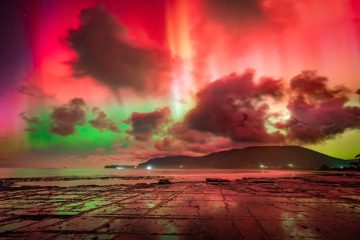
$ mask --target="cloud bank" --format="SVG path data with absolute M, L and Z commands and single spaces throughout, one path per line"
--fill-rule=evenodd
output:
M 52 127 L 51 127 L 50 131 L 55 134 L 63 136 L 67 136 L 75 133 L 75 125 L 81 125 L 85 123 L 85 101 L 81 98 L 73 98 L 69 103 L 62 106 L 54 109 L 50 116 L 53 121 Z
M 93 114 L 97 115 L 97 118 L 89 121 L 92 126 L 102 131 L 105 129 L 109 130 L 113 132 L 118 133 L 120 132 L 120 130 L 116 124 L 111 120 L 107 118 L 107 116 L 105 112 L 96 107 L 92 109 Z
M 291 114 L 290 120 L 277 124 L 279 128 L 283 128 L 287 130 L 287 139 L 293 142 L 314 143 L 325 140 L 350 129 L 360 128 L 360 108 L 356 106 L 347 106 L 349 99 L 347 95 L 350 91 L 343 87 L 338 87 L 330 88 L 328 85 L 328 79 L 322 76 L 318 76 L 315 71 L 306 71 L 296 76 L 291 80 L 290 87 L 292 94 L 287 107 Z
M 168 122 L 170 117 L 171 111 L 169 107 L 164 107 L 156 110 L 152 112 L 143 113 L 137 112 L 132 113 L 130 117 L 126 122 L 131 125 L 132 129 L 128 133 L 134 136 L 136 140 L 145 141 L 149 140 L 151 138 L 152 134 L 159 130 L 164 124 Z
M 270 142 L 278 142 L 283 140 L 281 133 L 267 133 L 265 126 L 265 122 L 268 115 L 269 105 L 265 102 L 265 97 L 277 98 L 281 98 L 282 94 L 282 81 L 269 78 L 262 78 L 257 85 L 254 81 L 254 73 L 251 69 L 242 74 L 233 73 L 207 85 L 204 89 L 198 92 L 196 100 L 197 102 L 196 107 L 189 112 L 185 117 L 185 121 L 188 127 L 195 130 L 212 133 L 216 135 L 228 137 L 235 141 L 251 142 L 255 143 Z
M 159 49 L 149 48 L 142 47 L 129 39 L 125 26 L 123 25 L 101 5 L 96 6 L 82 10 L 80 17 L 80 26 L 76 29 L 69 30 L 67 38 L 68 45 L 76 52 L 77 58 L 71 62 L 75 76 L 79 77 L 86 76 L 91 76 L 100 83 L 115 91 L 122 88 L 127 88 L 139 93 L 151 93 L 167 87 L 169 78 L 165 77 L 170 67 L 170 59 L 166 52 Z

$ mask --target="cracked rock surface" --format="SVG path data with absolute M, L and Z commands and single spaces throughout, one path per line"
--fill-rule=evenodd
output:
M 86 186 L 57 187 L 43 186 L 19 186 L 3 184 L 0 189 L 0 239 L 250 239 L 359 239 L 360 233 L 360 176 L 312 176 L 303 177 L 240 179 L 228 182 L 183 182 L 168 184 L 107 185 L 103 186 L 90 185 Z

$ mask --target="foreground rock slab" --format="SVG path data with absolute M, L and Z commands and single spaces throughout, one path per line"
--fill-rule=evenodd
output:
M 233 182 L 222 181 L 200 182 L 187 182 L 167 184 L 154 184 L 60 187 L 26 187 L 4 186 L 0 191 L 0 239 L 247 239 L 251 240 L 256 239 L 359 239 L 360 233 L 360 175 L 344 176 L 310 176 L 291 178 L 244 179 Z

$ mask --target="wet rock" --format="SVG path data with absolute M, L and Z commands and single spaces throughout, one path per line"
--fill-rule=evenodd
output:
M 171 183 L 169 179 L 159 179 L 158 184 L 170 184 Z
M 135 186 L 138 187 L 146 187 L 149 185 L 146 183 L 136 183 Z
M 13 182 L 9 181 L 0 181 L 0 187 L 7 187 L 13 185 Z
M 211 182 L 209 183 L 214 182 L 218 183 L 221 182 L 230 182 L 230 180 L 228 179 L 214 178 L 206 178 L 206 182 Z
M 334 176 L 316 176 L 312 175 L 301 178 L 266 178 L 250 179 L 227 183 L 227 179 L 209 178 L 201 182 L 175 182 L 169 185 L 159 185 L 157 180 L 143 188 L 136 185 L 119 185 L 68 187 L 54 187 L 42 186 L 35 188 L 27 188 L 9 187 L 0 191 L 0 239 L 84 239 L 145 239 L 261 239 L 358 239 L 359 231 L 358 224 L 359 220 L 360 198 L 359 189 L 354 183 L 360 184 L 360 175 L 347 178 Z M 351 185 L 334 188 L 332 184 L 338 181 Z M 172 178 L 159 177 L 161 184 L 168 184 Z M 275 184 L 267 184 L 272 180 Z
M 249 183 L 265 184 L 271 184 L 275 183 L 275 179 L 269 178 L 244 178 L 243 180 Z

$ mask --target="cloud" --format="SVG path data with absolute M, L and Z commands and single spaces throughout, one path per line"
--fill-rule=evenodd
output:
M 244 31 L 244 27 L 253 26 L 271 26 L 280 29 L 296 19 L 296 15 L 294 9 L 294 3 L 290 0 L 208 0 L 203 2 L 203 9 L 206 17 L 209 18 L 233 31 Z
M 242 23 L 247 23 L 257 21 L 263 21 L 267 18 L 263 8 L 263 0 L 207 0 L 209 1 L 204 1 L 204 5 L 206 13 L 212 18 L 217 21 L 233 25 L 237 24 L 238 25 Z
M 249 70 L 241 75 L 233 73 L 207 85 L 204 89 L 197 93 L 196 106 L 188 112 L 182 125 L 170 128 L 174 136 L 186 141 L 183 136 L 186 131 L 193 130 L 230 138 L 233 142 L 265 144 L 282 142 L 286 141 L 290 143 L 316 143 L 344 132 L 349 129 L 360 128 L 360 108 L 356 106 L 348 106 L 350 91 L 343 86 L 329 87 L 327 78 L 319 75 L 314 71 L 305 71 L 291 79 L 289 89 L 285 89 L 282 80 L 277 80 L 267 77 L 263 78 L 256 84 L 253 79 L 255 74 Z M 270 100 L 276 102 L 286 104 L 290 115 L 289 119 L 281 121 L 282 112 L 274 112 L 269 105 Z M 266 127 L 269 123 L 273 125 L 272 134 Z M 190 136 L 194 135 L 201 139 L 201 135 L 194 133 L 190 134 L 186 133 Z M 189 138 L 189 142 L 195 143 L 199 140 Z M 274 122 L 268 121 L 272 118 L 279 119 Z M 280 130 L 286 130 L 281 135 Z M 196 148 L 202 149 L 203 147 L 196 146 Z
M 113 132 L 119 133 L 120 131 L 119 129 L 112 120 L 108 119 L 106 113 L 98 108 L 96 107 L 94 108 L 93 108 L 92 112 L 97 115 L 97 118 L 89 121 L 91 125 L 100 130 L 101 131 L 103 131 L 105 129 L 109 130 Z
M 53 123 L 50 131 L 55 134 L 59 135 L 64 136 L 70 135 L 75 133 L 75 125 L 81 125 L 85 123 L 85 101 L 81 98 L 74 98 L 67 104 L 60 107 L 54 109 L 50 116 L 53 121 Z
M 130 117 L 126 122 L 132 126 L 132 130 L 127 133 L 134 135 L 136 140 L 145 141 L 149 140 L 154 132 L 156 132 L 162 126 L 170 120 L 171 111 L 169 107 L 165 107 L 163 108 L 157 109 L 153 112 L 143 113 L 136 112 L 132 113 Z
M 169 152 L 173 151 L 175 146 L 174 145 L 172 140 L 168 138 L 165 138 L 161 140 L 157 140 L 154 145 L 155 148 L 160 151 Z
M 197 102 L 196 107 L 189 111 L 185 118 L 185 122 L 190 129 L 194 129 L 198 131 L 209 132 L 219 136 L 225 136 L 230 138 L 236 142 L 251 142 L 255 143 L 272 142 L 278 142 L 284 140 L 280 132 L 268 133 L 265 127 L 265 121 L 268 115 L 269 106 L 263 101 L 267 96 L 276 99 L 281 99 L 283 89 L 281 80 L 277 80 L 270 78 L 264 78 L 257 84 L 253 81 L 254 73 L 251 69 L 241 75 L 233 73 L 207 85 L 204 89 L 197 93 Z
M 76 76 L 80 77 L 88 75 L 115 91 L 121 88 L 128 88 L 137 92 L 146 93 L 158 90 L 164 90 L 168 83 L 167 73 L 169 69 L 170 58 L 164 51 L 157 49 L 144 48 L 129 40 L 125 26 L 118 22 L 113 15 L 109 14 L 101 4 L 96 6 L 82 10 L 80 17 L 80 26 L 76 29 L 71 29 L 68 34 L 67 39 L 68 44 L 77 54 L 77 59 L 71 62 Z
M 293 95 L 289 102 L 287 107 L 291 114 L 289 120 L 278 124 L 277 127 L 287 130 L 287 139 L 291 141 L 307 143 L 315 143 L 327 139 L 344 132 L 349 129 L 360 128 L 360 108 L 355 106 L 347 106 L 348 98 L 345 94 L 349 91 L 342 87 L 329 88 L 327 84 L 328 79 L 318 75 L 313 71 L 307 71 L 295 76 L 291 81 L 290 86 Z
M 24 120 L 29 123 L 38 124 L 40 122 L 38 117 L 27 117 L 24 112 L 23 112 L 18 115 Z
M 19 85 L 16 89 L 19 93 L 36 98 L 43 99 L 49 99 L 53 98 L 53 96 L 46 93 L 38 86 L 32 83 L 28 83 L 30 84 L 25 84 Z
M 211 139 L 205 144 L 195 143 L 197 144 L 187 144 L 186 146 L 187 150 L 192 152 L 194 153 L 203 154 L 207 154 L 220 151 L 227 150 L 234 148 L 245 147 L 246 145 L 236 142 L 233 141 L 227 137 L 217 137 Z
M 327 85 L 328 81 L 327 77 L 317 75 L 316 71 L 303 71 L 302 73 L 296 76 L 291 80 L 290 87 L 292 91 L 296 93 L 315 100 L 331 99 L 337 96 L 344 95 L 350 92 L 346 88 L 339 86 L 333 89 L 329 89 Z
M 192 129 L 190 129 L 187 125 L 182 122 L 178 122 L 173 125 L 169 128 L 169 134 L 170 134 L 175 138 L 182 141 L 190 143 L 194 143 L 205 144 L 210 139 L 211 135 L 210 133 L 203 132 Z

